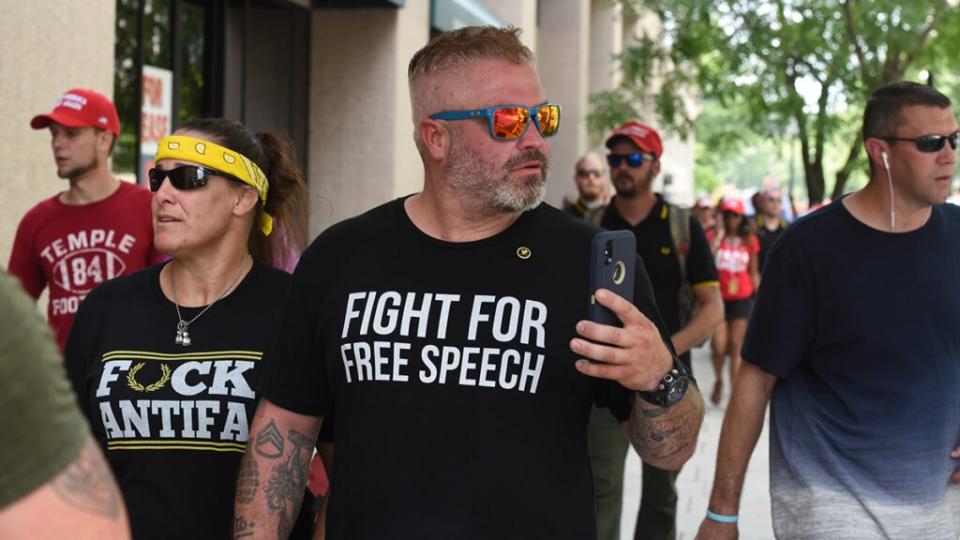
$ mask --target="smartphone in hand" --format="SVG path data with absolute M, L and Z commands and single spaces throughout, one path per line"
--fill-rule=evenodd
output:
M 588 310 L 588 319 L 597 323 L 621 327 L 622 323 L 615 314 L 595 301 L 594 294 L 598 288 L 608 289 L 633 303 L 635 269 L 637 256 L 636 247 L 636 239 L 632 231 L 600 231 L 593 236 L 590 260 L 589 285 L 590 300 Z

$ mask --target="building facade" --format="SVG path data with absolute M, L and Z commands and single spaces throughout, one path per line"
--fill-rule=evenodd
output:
M 513 25 L 523 30 L 522 39 L 535 52 L 546 96 L 563 106 L 562 130 L 551 142 L 553 157 L 546 200 L 557 206 L 573 189 L 573 169 L 577 157 L 603 143 L 591 140 L 586 128 L 590 94 L 615 87 L 620 79 L 616 56 L 644 26 L 642 21 L 628 20 L 605 0 L 90 0 L 84 2 L 49 0 L 42 2 L 6 2 L 0 27 L 5 43 L 0 49 L 0 109 L 6 121 L 0 140 L 8 196 L 0 200 L 0 266 L 7 262 L 18 221 L 33 204 L 63 189 L 65 180 L 57 179 L 47 132 L 29 129 L 31 115 L 50 110 L 55 99 L 67 88 L 89 87 L 114 97 L 124 129 L 111 163 L 117 175 L 135 182 L 150 167 L 156 140 L 185 121 L 200 116 L 224 116 L 240 120 L 255 129 L 277 129 L 293 139 L 311 191 L 310 236 L 314 236 L 331 224 L 394 198 L 420 190 L 424 173 L 415 146 L 405 71 L 412 55 L 438 32 L 472 24 Z M 693 141 L 667 137 L 660 183 L 674 201 L 690 203 L 693 191 Z

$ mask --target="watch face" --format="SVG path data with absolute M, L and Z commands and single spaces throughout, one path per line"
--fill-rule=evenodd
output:
M 673 369 L 665 375 L 661 382 L 658 390 L 651 392 L 639 392 L 640 396 L 649 403 L 663 407 L 670 407 L 683 399 L 689 384 L 690 379 L 689 372 L 686 367 L 682 362 L 676 361 Z
M 666 406 L 671 406 L 682 400 L 686 392 L 690 380 L 684 375 L 681 374 L 675 378 L 674 382 L 667 391 L 665 396 Z

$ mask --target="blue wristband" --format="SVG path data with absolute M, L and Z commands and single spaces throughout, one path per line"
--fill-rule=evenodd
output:
M 733 524 L 738 522 L 738 515 L 728 515 L 716 514 L 707 509 L 706 514 L 707 518 L 717 522 L 729 524 Z

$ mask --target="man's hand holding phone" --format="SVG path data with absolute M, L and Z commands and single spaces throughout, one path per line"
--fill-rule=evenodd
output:
M 639 311 L 633 303 L 635 279 L 638 263 L 635 235 L 630 231 L 601 231 L 594 234 L 591 245 L 588 291 L 592 296 L 588 307 L 587 320 L 580 321 L 575 328 L 580 337 L 571 340 L 571 349 L 585 358 L 577 361 L 576 366 L 579 371 L 590 376 L 614 380 L 631 390 L 648 391 L 655 389 L 664 375 L 673 367 L 673 358 L 663 342 L 656 326 Z
M 606 289 L 598 289 L 594 295 L 596 302 L 612 311 L 622 323 L 622 328 L 584 320 L 577 323 L 576 329 L 579 336 L 571 340 L 570 348 L 581 357 L 574 365 L 579 371 L 587 375 L 616 381 L 626 388 L 638 391 L 651 391 L 656 389 L 662 378 L 673 366 L 673 359 L 656 326 L 635 307 L 633 303 Z

